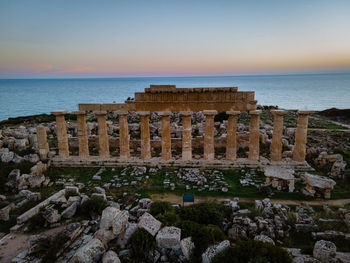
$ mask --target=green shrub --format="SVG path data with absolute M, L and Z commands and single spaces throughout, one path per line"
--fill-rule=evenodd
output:
M 211 224 L 220 226 L 226 213 L 227 209 L 223 204 L 221 204 L 213 202 L 204 202 L 206 203 L 202 203 L 191 205 L 192 206 L 181 207 L 179 211 L 180 218 L 183 220 L 188 220 L 196 222 L 200 224 Z
M 87 216 L 91 216 L 95 214 L 101 215 L 103 210 L 108 206 L 107 201 L 103 200 L 104 199 L 94 197 L 86 201 L 81 205 L 80 210 L 82 214 Z
M 261 263 L 291 263 L 292 259 L 291 258 L 285 249 L 281 248 L 269 243 L 265 243 L 258 241 L 250 240 L 245 241 L 238 241 L 236 245 L 225 250 L 219 253 L 212 259 L 211 263 L 244 263 L 248 262 Z
M 156 245 L 156 242 L 152 235 L 145 230 L 143 229 L 137 229 L 130 238 L 130 240 L 131 248 L 133 252 L 135 257 L 140 258 L 144 258 L 146 252 L 147 252 L 154 249 Z
M 150 207 L 150 214 L 153 214 L 151 215 L 156 216 L 160 214 L 162 215 L 166 213 L 166 212 L 173 211 L 174 209 L 171 204 L 170 202 L 158 201 L 156 201 L 152 203 Z
M 195 250 L 193 251 L 193 255 L 194 259 L 196 258 L 200 258 L 200 256 L 205 250 L 209 245 L 226 239 L 225 235 L 218 226 L 212 225 L 207 226 L 191 221 L 184 220 L 179 223 L 178 226 L 181 230 L 181 239 L 191 236 L 193 241 L 195 245 Z
M 165 225 L 168 226 L 176 225 L 179 220 L 179 216 L 176 213 L 172 212 L 167 212 L 164 214 L 159 214 L 155 217 L 160 221 Z

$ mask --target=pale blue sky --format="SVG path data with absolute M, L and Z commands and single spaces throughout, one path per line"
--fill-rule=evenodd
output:
M 324 1 L 320 0 L 286 1 L 259 0 L 253 1 L 159 1 L 138 1 L 38 0 L 0 0 L 0 76 L 121 76 L 198 75 L 222 75 L 242 74 L 346 70 L 350 69 L 350 1 L 344 0 Z

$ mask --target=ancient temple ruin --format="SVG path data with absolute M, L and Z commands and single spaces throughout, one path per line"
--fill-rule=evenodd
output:
M 259 126 L 261 110 L 257 110 L 257 102 L 254 97 L 254 91 L 238 91 L 238 87 L 198 88 L 178 88 L 174 85 L 152 85 L 143 92 L 136 92 L 134 100 L 128 100 L 124 103 L 100 104 L 79 104 L 79 110 L 71 112 L 77 116 L 79 156 L 70 156 L 69 151 L 66 123 L 64 116 L 68 111 L 64 110 L 51 112 L 56 116 L 56 124 L 59 155 L 51 159 L 55 165 L 69 165 L 73 166 L 86 165 L 104 165 L 108 166 L 134 164 L 152 164 L 197 166 L 238 167 L 247 166 L 252 167 L 265 166 L 271 164 L 295 168 L 306 168 L 310 166 L 305 162 L 308 116 L 312 111 L 298 111 L 298 119 L 295 134 L 295 142 L 292 160 L 287 161 L 282 159 L 283 118 L 287 111 L 281 110 L 271 110 L 274 117 L 273 132 L 270 153 L 270 160 L 262 160 L 259 155 Z M 224 112 L 228 114 L 225 160 L 215 160 L 214 141 L 214 117 L 219 112 Z M 204 152 L 202 160 L 193 160 L 192 155 L 192 136 L 191 113 L 201 111 L 205 117 L 203 145 Z M 249 151 L 248 158 L 237 158 L 237 116 L 244 111 L 248 112 L 250 116 L 249 139 Z M 171 146 L 170 115 L 174 112 L 179 112 L 182 118 L 182 156 L 180 160 L 176 160 L 172 157 Z M 140 116 L 141 146 L 141 152 L 138 157 L 130 156 L 130 140 L 127 116 L 129 111 L 134 111 Z M 120 154 L 117 158 L 110 156 L 109 141 L 106 120 L 108 112 L 116 112 L 119 117 L 119 132 Z M 149 117 L 152 112 L 157 112 L 161 117 L 161 156 L 151 156 L 151 147 Z M 90 156 L 89 151 L 89 140 L 87 131 L 86 116 L 88 112 L 92 112 L 97 116 L 98 132 L 99 156 Z M 48 152 L 45 133 L 41 130 L 38 136 L 40 151 L 44 154 Z

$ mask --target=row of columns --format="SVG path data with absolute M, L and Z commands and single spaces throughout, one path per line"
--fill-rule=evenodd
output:
M 299 162 L 305 161 L 308 118 L 309 111 L 298 111 L 298 117 L 297 126 L 295 134 L 295 143 L 293 153 L 293 160 Z M 283 117 L 288 112 L 281 110 L 271 110 L 274 117 L 273 133 L 270 151 L 270 155 L 271 161 L 276 162 L 281 161 L 282 153 Z M 213 161 L 215 156 L 214 131 L 214 118 L 217 113 L 215 110 L 204 110 L 205 119 L 204 140 L 204 160 Z M 241 113 L 238 111 L 227 111 L 228 116 L 226 147 L 226 159 L 230 161 L 235 161 L 237 157 L 237 116 Z M 252 161 L 259 161 L 259 139 L 260 135 L 259 126 L 261 110 L 249 111 L 250 116 L 249 149 L 248 159 Z M 191 116 L 192 112 L 188 111 L 181 111 L 183 128 L 182 139 L 182 161 L 188 161 L 192 160 L 192 133 Z M 170 116 L 172 112 L 158 112 L 161 117 L 161 160 L 168 161 L 172 159 L 171 150 Z M 66 124 L 64 116 L 68 111 L 55 111 L 51 113 L 56 116 L 56 124 L 59 154 L 60 157 L 65 158 L 69 157 L 69 151 Z M 80 159 L 85 159 L 89 157 L 88 137 L 85 111 L 75 111 L 71 113 L 77 115 L 79 154 Z M 106 119 L 107 111 L 95 111 L 98 121 L 99 151 L 99 158 L 106 159 L 110 157 Z M 148 160 L 151 158 L 151 150 L 149 120 L 150 112 L 146 111 L 138 112 L 141 119 L 141 159 Z M 120 160 L 126 160 L 130 158 L 129 135 L 127 116 L 128 111 L 116 111 L 119 116 L 120 138 Z

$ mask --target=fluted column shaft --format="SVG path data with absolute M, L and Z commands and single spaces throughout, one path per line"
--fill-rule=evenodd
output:
M 79 155 L 80 159 L 85 159 L 89 157 L 88 135 L 87 131 L 86 116 L 86 112 L 84 111 L 75 111 L 71 113 L 77 116 L 77 132 L 79 148 Z
M 162 161 L 166 161 L 171 160 L 172 157 L 171 152 L 171 143 L 170 124 L 170 118 L 171 112 L 160 112 L 159 114 L 161 117 L 161 142 L 162 150 L 161 157 Z
M 192 160 L 192 131 L 191 118 L 192 112 L 188 111 L 182 111 L 180 113 L 182 117 L 182 127 L 183 125 L 182 132 L 182 160 L 184 161 L 188 161 Z
M 287 112 L 283 110 L 271 110 L 272 115 L 273 114 L 274 118 L 273 131 L 272 140 L 270 148 L 270 157 L 271 161 L 275 161 L 277 162 L 282 160 L 282 145 L 283 125 L 283 117 Z
M 64 158 L 70 157 L 69 156 L 69 149 L 67 132 L 66 125 L 65 117 L 64 115 L 69 111 L 65 110 L 60 110 L 62 111 L 54 111 L 50 113 L 56 116 L 56 129 L 58 144 L 59 153 L 59 157 Z
M 128 112 L 126 111 L 117 111 L 117 113 L 119 116 L 119 124 L 120 144 L 120 159 L 122 160 L 126 160 L 130 158 L 129 136 L 128 120 L 127 119 Z
M 146 111 L 142 112 L 138 112 L 139 116 L 140 114 L 141 122 L 141 128 L 140 126 L 141 134 L 141 159 L 144 160 L 149 160 L 151 157 L 151 148 L 150 137 L 149 118 L 150 112 Z
M 98 128 L 99 148 L 99 157 L 103 159 L 108 158 L 110 157 L 109 146 L 109 141 L 107 129 L 106 118 L 107 112 L 105 111 L 95 111 L 96 116 L 97 114 L 98 122 Z
M 241 113 L 238 111 L 229 111 L 225 112 L 229 115 L 227 126 L 226 151 L 226 160 L 233 161 L 235 161 L 237 157 L 237 140 L 236 136 L 237 130 L 237 116 Z
M 250 117 L 251 115 L 250 121 L 249 140 L 249 152 L 248 159 L 254 161 L 258 161 L 259 159 L 259 140 L 260 134 L 259 127 L 260 117 L 261 111 L 259 110 L 249 111 Z
M 213 161 L 215 156 L 214 137 L 214 117 L 217 113 L 217 111 L 213 110 L 204 110 L 203 113 L 205 116 L 205 122 L 204 141 L 204 160 Z
M 295 142 L 293 152 L 293 160 L 298 162 L 302 162 L 305 161 L 306 151 L 307 136 L 308 120 L 308 115 L 313 113 L 313 111 L 308 111 L 302 110 L 304 111 L 298 111 L 298 116 L 297 125 L 295 133 Z
M 49 151 L 49 147 L 47 139 L 47 134 L 46 129 L 47 128 L 42 125 L 38 125 L 36 129 L 37 133 L 37 138 L 39 153 L 41 159 L 46 159 Z

